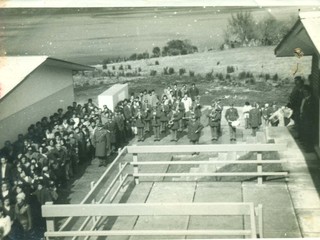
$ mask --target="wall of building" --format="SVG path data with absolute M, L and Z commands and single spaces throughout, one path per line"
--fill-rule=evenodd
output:
M 32 73 L 19 85 L 11 92 L 3 98 L 0 102 L 0 121 L 7 118 L 13 114 L 19 112 L 25 108 L 30 106 L 56 93 L 73 85 L 72 72 L 73 71 L 69 69 L 59 68 L 53 66 L 49 66 L 45 63 L 40 66 Z M 53 109 L 50 111 L 55 111 L 58 109 L 52 105 Z
M 35 123 L 45 116 L 49 117 L 51 115 L 59 108 L 67 109 L 65 108 L 71 104 L 74 100 L 73 86 L 69 86 L 65 88 L 21 110 L 0 121 L 0 149 L 6 140 L 15 141 L 19 133 L 27 134 L 27 129 L 30 125 Z
M 312 90 L 313 88 L 313 93 L 315 100 L 316 107 L 315 108 L 315 114 L 316 118 L 315 120 L 318 124 L 314 127 L 316 127 L 315 131 L 316 135 L 315 138 L 315 142 L 317 146 L 320 146 L 320 141 L 319 143 L 320 135 L 320 130 L 319 132 L 320 126 L 320 115 L 319 117 L 320 111 L 320 102 L 319 104 L 320 98 L 320 58 L 319 54 L 314 54 L 312 58 L 311 80 Z

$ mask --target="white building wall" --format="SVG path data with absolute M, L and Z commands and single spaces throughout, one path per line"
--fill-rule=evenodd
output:
M 73 86 L 72 71 L 73 70 L 49 66 L 45 63 L 40 66 L 32 73 L 10 93 L 0 100 L 0 121 L 7 118 L 13 114 L 22 110 L 42 100 L 47 97 L 68 87 Z M 50 111 L 56 111 L 58 107 L 56 107 Z
M 29 126 L 35 123 L 45 116 L 49 117 L 60 108 L 66 109 L 67 106 L 71 105 L 74 100 L 72 70 L 50 66 L 44 64 L 38 68 L 32 73 L 19 85 L 11 92 L 2 99 L 0 101 L 0 149 L 6 140 L 15 141 L 19 133 L 26 133 Z
M 30 125 L 35 123 L 45 116 L 49 117 L 51 115 L 59 108 L 63 108 L 64 109 L 74 101 L 73 86 L 69 86 L 41 100 L 27 107 L 20 111 L 15 113 L 4 119 L 0 121 L 0 149 L 6 140 L 9 140 L 13 142 L 17 139 L 17 135 L 20 133 L 24 134 L 27 133 L 27 129 Z

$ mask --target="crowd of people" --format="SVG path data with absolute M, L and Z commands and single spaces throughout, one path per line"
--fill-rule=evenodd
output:
M 10 239 L 10 234 L 20 234 L 18 239 L 30 239 L 33 227 L 46 228 L 41 215 L 41 205 L 48 201 L 57 202 L 59 195 L 59 189 L 66 187 L 68 181 L 76 175 L 80 165 L 88 165 L 95 158 L 99 159 L 99 166 L 107 165 L 110 156 L 136 136 L 138 141 L 144 141 L 146 136 L 152 133 L 154 141 L 160 141 L 162 137 L 170 133 L 171 141 L 178 141 L 180 134 L 186 130 L 191 144 L 197 144 L 201 135 L 201 131 L 204 127 L 200 120 L 202 113 L 201 109 L 199 89 L 193 84 L 188 88 L 185 84 L 180 88 L 175 84 L 166 88 L 161 96 L 157 95 L 154 90 L 144 90 L 137 94 L 132 94 L 130 98 L 119 102 L 112 113 L 105 105 L 102 110 L 96 106 L 91 99 L 82 105 L 75 102 L 65 110 L 61 109 L 49 117 L 44 117 L 39 121 L 29 127 L 26 134 L 20 134 L 15 142 L 6 141 L 0 153 L 1 165 L 0 178 L 1 184 L 0 207 L 0 233 Z M 287 106 L 278 108 L 276 104 L 260 106 L 256 103 L 252 104 L 246 102 L 243 108 L 243 117 L 245 121 L 245 128 L 251 128 L 254 136 L 262 123 L 266 126 L 287 126 L 295 123 L 303 141 L 308 145 L 312 131 L 309 126 L 312 113 L 311 91 L 309 87 L 304 85 L 301 78 L 295 78 L 296 85 L 290 96 L 290 100 Z M 214 100 L 206 115 L 211 132 L 211 140 L 216 143 L 221 135 L 222 106 L 220 100 Z M 224 117 L 229 124 L 231 142 L 236 142 L 236 130 L 240 123 L 238 110 L 231 103 L 231 107 L 226 110 Z

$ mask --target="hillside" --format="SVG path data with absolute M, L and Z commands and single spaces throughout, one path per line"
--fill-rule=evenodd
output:
M 120 65 L 131 65 L 132 69 L 136 69 L 141 67 L 143 73 L 148 74 L 152 70 L 156 70 L 158 74 L 162 72 L 164 67 L 173 67 L 176 71 L 183 67 L 188 71 L 190 70 L 200 74 L 205 74 L 212 71 L 226 73 L 227 66 L 233 66 L 236 68 L 236 72 L 249 71 L 255 74 L 267 73 L 272 74 L 277 73 L 281 78 L 292 77 L 292 73 L 298 60 L 302 66 L 300 73 L 307 77 L 311 70 L 311 57 L 304 57 L 299 61 L 296 57 L 280 58 L 276 57 L 274 53 L 274 46 L 272 47 L 257 47 L 232 49 L 221 51 L 210 51 L 201 53 L 197 53 L 189 55 L 164 57 L 147 59 L 147 60 L 130 61 L 123 63 L 110 64 L 109 71 L 114 64 L 117 70 Z M 159 61 L 159 65 L 155 65 L 155 61 Z M 97 67 L 102 67 L 98 65 Z
M 310 73 L 311 61 L 311 57 L 303 57 L 300 61 L 296 57 L 278 58 L 273 54 L 274 47 L 254 47 L 250 48 L 244 48 L 232 49 L 221 51 L 212 51 L 181 56 L 164 57 L 110 64 L 107 65 L 107 69 L 102 69 L 102 65 L 96 66 L 99 70 L 90 75 L 75 75 L 76 95 L 79 102 L 90 97 L 94 98 L 99 94 L 104 91 L 112 84 L 125 82 L 129 83 L 129 88 L 131 92 L 137 93 L 144 89 L 156 89 L 158 94 L 162 94 L 163 88 L 176 82 L 180 85 L 195 82 L 201 90 L 203 96 L 202 100 L 203 104 L 208 104 L 213 98 L 220 98 L 225 100 L 226 104 L 235 100 L 237 105 L 243 105 L 244 101 L 257 101 L 261 103 L 275 101 L 283 104 L 287 103 L 288 95 L 293 86 L 293 71 L 299 61 L 299 67 L 298 74 L 307 79 Z M 164 75 L 164 68 L 174 68 L 174 74 L 170 75 Z M 234 67 L 234 72 L 227 74 L 227 67 Z M 178 74 L 180 68 L 184 68 L 186 72 L 182 75 Z M 248 77 L 239 77 L 244 71 Z M 150 76 L 151 71 L 156 71 L 155 76 Z M 193 71 L 195 76 L 190 76 L 189 71 Z M 155 65 L 157 60 L 160 65 Z M 268 94 L 260 95 L 267 92 Z

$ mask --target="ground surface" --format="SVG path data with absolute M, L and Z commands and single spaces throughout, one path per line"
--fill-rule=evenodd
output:
M 240 202 L 244 201 L 263 204 L 264 214 L 264 236 L 269 238 L 314 237 L 320 237 L 319 223 L 320 219 L 320 203 L 319 196 L 320 180 L 318 172 L 320 165 L 314 153 L 303 153 L 287 128 L 270 128 L 260 131 L 257 137 L 250 136 L 250 131 L 243 129 L 243 121 L 237 133 L 237 143 L 245 143 L 250 144 L 254 143 L 265 142 L 272 139 L 276 143 L 288 143 L 288 150 L 279 154 L 279 159 L 288 159 L 288 163 L 281 165 L 279 170 L 289 171 L 289 180 L 269 178 L 262 186 L 258 186 L 255 179 L 231 179 L 231 181 L 200 179 L 182 177 L 178 178 L 162 178 L 142 179 L 139 185 L 128 182 L 113 201 L 122 203 L 163 202 Z M 247 227 L 247 220 L 237 217 L 171 217 L 123 217 L 103 219 L 98 226 L 99 230 L 108 229 L 173 229 L 173 225 L 177 229 L 221 228 L 230 229 L 230 227 L 242 229 Z M 89 182 L 97 180 L 103 169 L 97 167 L 98 162 L 93 161 L 92 165 L 88 167 L 83 176 L 75 182 L 70 195 L 71 203 L 79 203 L 88 191 Z M 158 155 L 149 154 L 138 156 L 142 160 L 169 160 L 173 158 L 207 160 L 211 157 L 203 153 L 198 156 L 164 154 Z M 192 172 L 217 171 L 204 166 L 195 165 L 187 169 L 174 169 L 180 172 Z M 170 144 L 168 135 L 159 142 L 154 143 L 152 137 L 147 138 L 142 144 L 132 140 L 131 144 L 145 145 L 160 144 Z M 223 134 L 218 143 L 229 143 L 227 124 L 224 120 L 222 124 Z M 167 165 L 156 169 L 145 167 L 144 172 L 171 172 Z M 210 132 L 205 127 L 201 140 L 201 144 L 210 143 Z M 233 156 L 222 154 L 211 156 L 222 161 Z M 188 144 L 187 136 L 183 135 L 176 144 Z M 122 161 L 131 161 L 132 157 L 128 153 Z M 112 237 L 111 239 L 127 239 L 129 238 Z M 243 171 L 233 167 L 232 171 Z M 105 202 L 109 202 L 110 198 L 106 198 Z M 146 239 L 134 237 L 131 239 Z M 244 153 L 237 153 L 236 157 Z
M 92 74 L 79 74 L 74 76 L 76 100 L 81 103 L 86 101 L 89 97 L 97 101 L 97 96 L 116 83 L 127 83 L 129 87 L 129 93 L 133 93 L 138 94 L 145 89 L 148 91 L 154 89 L 160 97 L 163 93 L 163 89 L 176 83 L 180 89 L 184 83 L 189 88 L 194 82 L 200 90 L 201 100 L 202 104 L 210 104 L 211 100 L 216 99 L 222 99 L 223 104 L 228 105 L 232 102 L 238 106 L 243 106 L 245 101 L 254 102 L 259 102 L 260 104 L 276 102 L 281 105 L 285 105 L 288 101 L 288 97 L 293 87 L 293 72 L 299 60 L 299 67 L 296 75 L 300 75 L 306 79 L 310 73 L 311 61 L 311 57 L 304 57 L 300 60 L 294 57 L 282 58 L 277 58 L 274 54 L 274 47 L 254 47 L 250 48 L 242 48 L 211 52 L 205 52 L 188 55 L 165 57 L 143 60 L 123 62 L 109 65 L 103 71 Z M 164 75 L 164 68 L 174 68 L 175 73 L 172 75 Z M 140 68 L 139 76 L 127 77 L 119 76 L 121 73 L 125 75 L 134 73 Z M 253 77 L 239 77 L 242 72 L 251 74 Z M 228 65 L 234 67 L 234 72 L 227 74 Z M 182 75 L 179 74 L 179 69 L 185 69 L 186 73 Z M 150 71 L 156 71 L 156 76 L 150 76 Z M 190 76 L 189 71 L 193 71 L 195 76 Z M 159 61 L 159 65 L 155 65 L 155 61 Z M 119 70 L 120 66 L 123 66 L 124 70 Z M 224 76 L 220 80 L 218 75 Z M 101 69 L 101 65 L 96 67 Z M 127 69 L 129 65 L 132 69 Z M 269 75 L 269 80 L 265 75 Z

